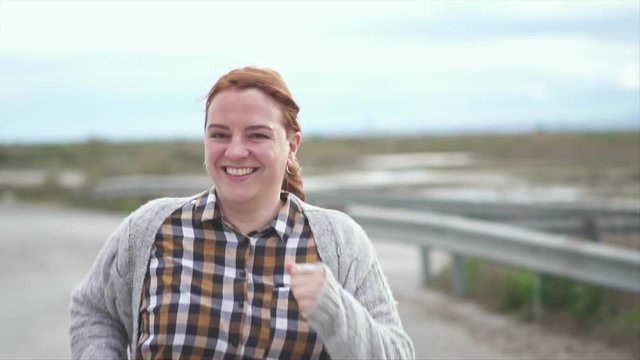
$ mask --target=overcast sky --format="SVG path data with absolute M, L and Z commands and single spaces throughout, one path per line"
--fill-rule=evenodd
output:
M 640 129 L 640 1 L 628 1 L 374 1 L 271 2 L 101 1 L 22 1 L 0 0 L 0 143 L 83 140 L 89 138 L 125 139 L 200 138 L 203 126 L 204 97 L 217 78 L 233 68 L 250 65 L 274 68 L 283 75 L 301 108 L 300 118 L 304 135 L 344 135 L 483 132 L 540 129 Z

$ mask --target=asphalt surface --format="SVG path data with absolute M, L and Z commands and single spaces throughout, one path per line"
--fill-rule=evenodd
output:
M 89 268 L 105 239 L 124 217 L 120 214 L 61 208 L 54 206 L 16 204 L 9 201 L 0 204 L 0 285 L 2 291 L 0 311 L 0 359 L 40 359 L 69 358 L 67 327 L 69 294 Z M 422 289 L 419 277 L 419 255 L 416 247 L 376 239 L 375 234 L 371 234 L 379 257 L 397 300 L 404 326 L 414 341 L 417 359 L 575 359 L 630 359 L 632 355 L 620 350 L 574 338 L 565 334 L 553 334 L 531 325 L 524 325 L 506 317 L 486 313 L 472 304 L 456 300 L 439 293 Z

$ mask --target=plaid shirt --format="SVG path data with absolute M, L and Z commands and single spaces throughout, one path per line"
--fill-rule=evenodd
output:
M 300 263 L 312 263 L 320 261 L 313 235 L 299 203 L 286 193 L 282 193 L 285 204 L 267 228 L 244 235 L 223 219 L 213 189 L 193 200 L 167 218 L 156 235 L 144 284 L 140 309 L 140 330 L 136 358 L 221 358 L 228 359 L 251 358 L 329 358 L 316 333 L 300 315 L 297 304 L 290 289 L 290 278 L 284 269 L 285 260 Z

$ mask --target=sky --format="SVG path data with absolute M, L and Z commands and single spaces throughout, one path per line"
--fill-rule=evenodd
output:
M 283 76 L 299 106 L 303 136 L 344 136 L 436 134 L 546 130 L 640 130 L 640 1 L 546 1 L 355 1 L 235 1 L 34 1 L 0 0 L 0 144 L 81 141 L 89 139 L 122 140 L 194 139 L 202 137 L 205 96 L 218 78 L 232 69 L 245 66 L 272 67 Z

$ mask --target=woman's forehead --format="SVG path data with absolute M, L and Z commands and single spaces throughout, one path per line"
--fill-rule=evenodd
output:
M 273 117 L 278 117 L 281 113 L 280 109 L 273 100 L 259 90 L 255 89 L 248 89 L 244 90 L 227 90 L 220 93 L 213 99 L 207 110 L 209 116 L 214 116 L 218 114 L 234 115 L 239 114 L 252 114 Z
M 241 108 L 267 108 L 277 107 L 276 102 L 263 92 L 261 90 L 253 88 L 247 89 L 231 89 L 220 92 L 214 97 L 209 106 L 209 110 L 217 111 Z

